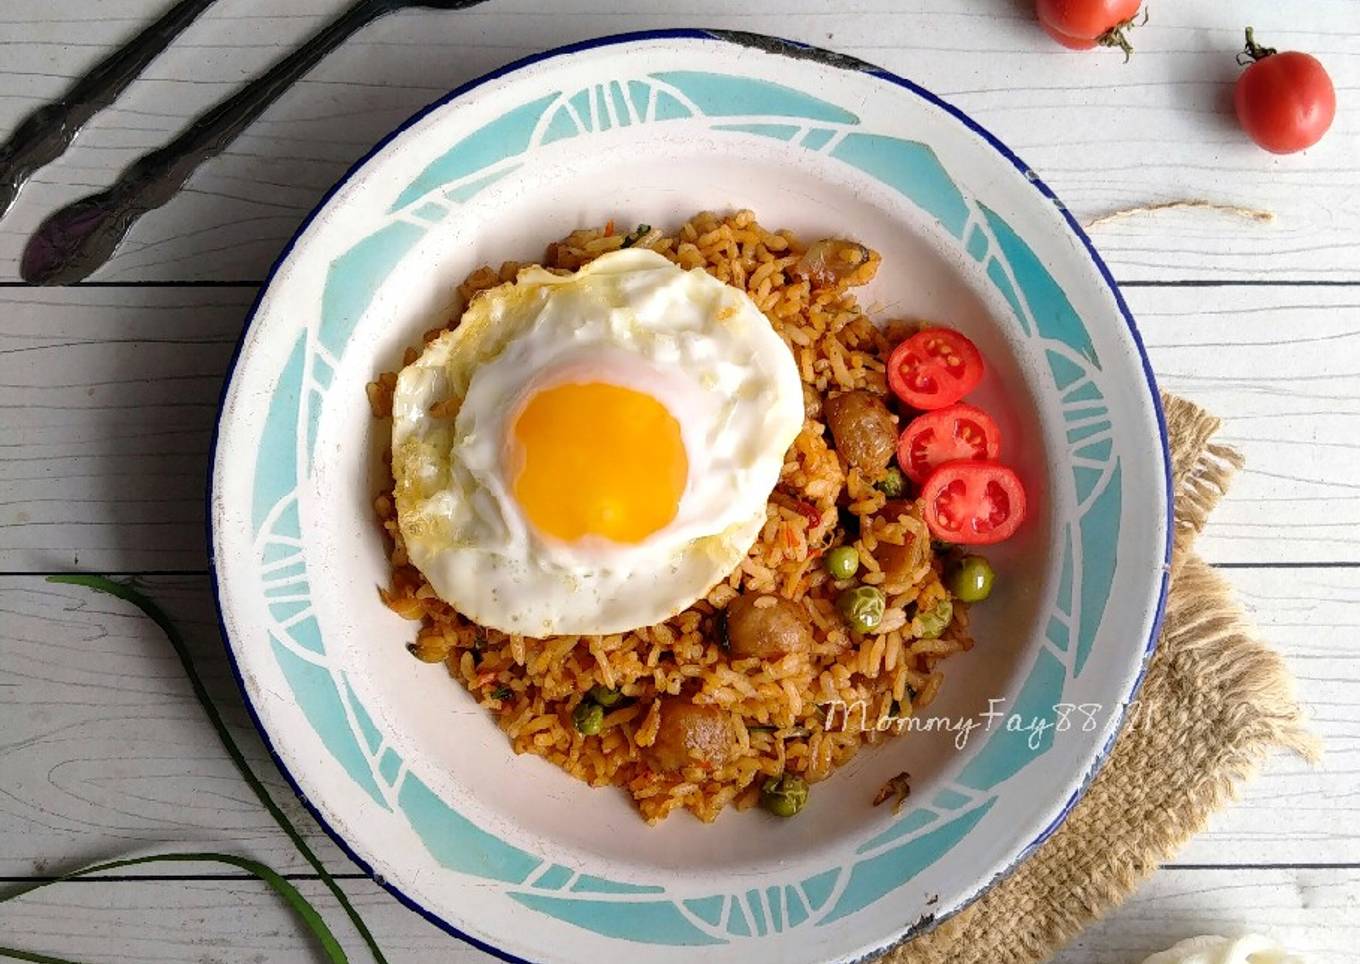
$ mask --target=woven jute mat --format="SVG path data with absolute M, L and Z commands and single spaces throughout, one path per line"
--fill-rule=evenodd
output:
M 1126 725 L 1102 769 L 1062 826 L 1023 863 L 971 905 L 922 936 L 894 948 L 878 959 L 881 964 L 1003 964 L 1044 961 L 1093 920 L 1115 907 L 1202 827 L 1212 812 L 1228 803 L 1271 752 L 1284 747 L 1314 761 L 1320 749 L 1304 722 L 1294 695 L 1293 679 L 1280 656 L 1255 638 L 1227 582 L 1193 552 L 1193 543 L 1242 462 L 1236 451 L 1212 441 L 1220 421 L 1188 401 L 1164 394 L 1173 466 L 1175 527 L 1172 579 L 1163 631 L 1140 692 L 1137 720 Z

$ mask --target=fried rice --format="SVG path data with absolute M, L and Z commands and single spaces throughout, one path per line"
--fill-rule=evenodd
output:
M 893 738 L 904 727 L 876 726 L 878 720 L 907 718 L 931 704 L 943 681 L 941 661 L 971 647 L 965 605 L 954 600 L 952 618 L 942 633 L 921 617 L 950 596 L 941 579 L 945 558 L 930 542 L 919 501 L 891 500 L 833 451 L 821 404 L 837 392 L 859 388 L 886 398 L 885 359 L 895 344 L 916 329 L 908 323 L 874 324 L 850 290 L 869 281 L 880 266 L 878 254 L 852 242 L 826 240 L 807 247 L 789 231 L 766 231 L 748 210 L 725 216 L 702 212 L 668 235 L 644 225 L 625 235 L 607 226 L 578 230 L 548 247 L 543 266 L 572 271 L 601 254 L 631 245 L 650 247 L 685 269 L 697 267 L 747 292 L 791 349 L 804 382 L 805 424 L 786 456 L 779 483 L 768 499 L 766 524 L 743 563 L 690 608 L 659 624 L 615 635 L 535 638 L 506 634 L 471 623 L 442 601 L 406 557 L 390 484 L 373 503 L 387 538 L 392 577 L 380 594 L 390 609 L 421 625 L 409 650 L 422 661 L 442 664 L 494 718 L 517 753 L 536 753 L 594 787 L 615 785 L 629 792 L 646 822 L 655 824 L 680 807 L 709 822 L 731 803 L 741 810 L 758 803 L 765 783 L 789 773 L 815 784 L 849 761 L 862 746 Z M 811 649 L 773 659 L 737 658 L 725 644 L 722 610 L 741 593 L 778 594 L 801 605 L 813 637 Z M 732 746 L 720 764 L 662 769 L 649 751 L 659 736 L 663 695 L 718 708 L 729 717 Z M 875 586 L 887 597 L 884 618 L 871 634 L 852 633 L 837 610 L 836 597 L 850 582 L 832 580 L 820 558 L 837 545 L 854 545 L 862 564 L 854 582 Z M 572 716 L 594 686 L 622 697 L 605 711 L 597 734 L 583 735 Z M 521 262 L 475 270 L 457 290 L 464 306 L 481 291 L 515 279 Z M 389 418 L 396 373 L 390 371 L 367 386 L 375 417 Z M 885 569 L 886 547 L 912 547 Z M 405 365 L 419 355 L 415 347 L 406 350 Z M 446 329 L 426 332 L 426 343 Z

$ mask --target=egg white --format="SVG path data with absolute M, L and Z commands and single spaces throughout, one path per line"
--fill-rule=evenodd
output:
M 604 255 L 569 276 L 529 267 L 515 281 L 476 296 L 456 329 L 438 337 L 399 376 L 393 404 L 393 460 L 398 518 L 409 557 L 443 599 L 475 623 L 527 635 L 606 634 L 654 624 L 686 608 L 734 569 L 747 554 L 766 518 L 766 502 L 803 420 L 802 385 L 793 356 L 749 297 L 698 269 L 685 271 L 649 250 L 624 250 Z M 679 422 L 690 468 L 675 520 L 642 542 L 624 545 L 597 538 L 565 543 L 536 531 L 510 493 L 514 482 L 504 474 L 505 446 L 514 417 L 531 395 L 561 383 L 601 381 L 645 392 L 660 401 Z M 431 416 L 432 404 L 462 398 L 453 419 Z

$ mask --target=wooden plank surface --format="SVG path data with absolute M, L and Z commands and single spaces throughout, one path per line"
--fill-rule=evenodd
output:
M 221 384 L 253 292 L 236 288 L 81 287 L 60 289 L 0 288 L 0 413 L 0 571 L 44 571 L 77 565 L 116 571 L 203 569 L 205 465 Z M 1360 285 L 1336 287 L 1132 287 L 1126 291 L 1162 386 L 1199 402 L 1224 418 L 1223 439 L 1242 449 L 1249 463 L 1206 537 L 1201 550 L 1214 563 L 1360 561 Z
M 15 287 L 17 259 L 30 232 L 55 207 L 110 184 L 120 170 L 330 19 L 348 0 L 220 0 L 52 165 L 40 172 L 0 227 L 0 877 L 31 879 L 106 855 L 212 847 L 256 856 L 289 873 L 307 869 L 260 810 L 220 749 L 159 633 L 123 603 L 43 582 L 38 573 L 75 567 L 138 573 L 187 630 L 203 673 L 246 754 L 334 871 L 354 868 L 293 800 L 250 726 L 224 659 L 206 580 L 202 520 L 207 448 L 222 378 L 257 281 L 322 191 L 390 127 L 455 85 L 515 58 L 595 34 L 697 24 L 778 34 L 858 55 L 914 79 L 965 109 L 1025 157 L 1083 221 L 1119 207 L 1196 197 L 1275 212 L 1268 226 L 1210 212 L 1162 212 L 1099 227 L 1092 232 L 1137 315 L 1161 384 L 1212 409 L 1249 462 L 1201 543 L 1206 556 L 1226 567 L 1267 637 L 1284 650 L 1328 753 L 1317 770 L 1282 755 L 1127 904 L 1057 957 L 1062 964 L 1130 964 L 1186 935 L 1266 930 L 1317 962 L 1353 961 L 1360 934 L 1360 680 L 1355 672 L 1360 602 L 1360 112 L 1348 107 L 1360 89 L 1360 20 L 1354 0 L 1188 0 L 1154 6 L 1128 66 L 1115 53 L 1071 54 L 1054 47 L 1034 26 L 1029 0 L 852 0 L 832 7 L 810 0 L 750 11 L 719 0 L 676 6 L 638 0 L 495 0 L 460 14 L 412 11 L 373 24 L 323 63 L 163 209 L 148 216 L 99 279 L 117 286 L 43 290 Z M 183 880 L 130 879 L 63 886 L 0 908 L 0 941 L 89 961 L 295 962 L 318 959 L 294 922 L 261 885 L 205 868 Z M 169 0 L 50 0 L 0 5 L 0 133 L 161 11 Z M 1315 52 L 1334 76 L 1342 109 L 1328 139 L 1302 156 L 1275 158 L 1247 145 L 1231 118 L 1232 55 L 1248 22 L 1271 44 Z M 365 879 L 346 882 L 395 962 L 487 959 L 407 911 Z M 356 940 L 329 909 L 344 942 L 362 960 Z M 318 882 L 298 884 L 328 907 Z
M 1360 560 L 1360 322 L 1360 287 L 1282 287 L 1130 288 L 1125 293 L 1140 325 L 1160 387 L 1198 402 L 1223 420 L 1221 440 L 1239 448 L 1248 463 L 1214 518 L 1199 549 L 1211 562 L 1276 563 Z
M 25 935 L 26 948 L 74 956 L 94 964 L 267 964 L 303 964 L 319 959 L 294 921 L 261 884 L 246 880 L 161 880 L 133 882 L 72 884 L 32 895 L 4 909 L 7 924 Z M 1269 932 L 1313 964 L 1351 964 L 1360 935 L 1360 871 L 1353 869 L 1276 869 L 1245 876 L 1239 870 L 1167 869 L 1150 879 L 1118 914 L 1095 925 L 1053 961 L 1057 964 L 1133 964 L 1183 938 L 1205 933 L 1242 933 L 1247 928 Z M 344 881 L 344 886 L 392 961 L 404 964 L 487 961 L 494 959 L 450 937 L 383 894 L 370 880 Z M 318 882 L 301 881 L 298 888 L 327 910 L 338 936 L 357 960 L 365 959 L 363 948 Z
M 325 959 L 295 918 L 264 885 L 252 879 L 206 880 L 178 879 L 65 884 L 24 898 L 4 908 L 7 943 L 22 941 L 23 949 L 60 955 L 92 964 L 311 964 Z M 343 885 L 392 964 L 412 962 L 492 962 L 496 959 L 450 936 L 396 902 L 372 881 L 344 880 Z M 301 880 L 294 884 L 322 913 L 354 962 L 369 960 L 367 951 L 324 886 L 315 880 Z
M 1251 932 L 1267 933 L 1311 964 L 1351 964 L 1360 938 L 1360 872 L 1355 869 L 1267 869 L 1247 875 L 1238 870 L 1163 870 L 1149 880 L 1117 913 L 1091 927 L 1053 959 L 1053 964 L 1133 964 L 1181 939 L 1204 934 L 1239 935 Z
M 160 632 L 129 604 L 76 587 L 47 584 L 39 577 L 0 577 L 0 736 L 3 778 L 0 782 L 0 878 L 47 873 L 55 859 L 109 857 L 135 849 L 224 849 L 261 860 L 283 873 L 310 870 L 266 813 L 230 762 L 193 696 L 177 658 Z M 195 654 L 195 662 L 250 764 L 334 872 L 356 870 L 307 815 L 273 765 L 243 706 L 221 643 L 207 577 L 148 577 L 142 582 L 181 627 Z
M 67 569 L 78 566 L 109 570 L 205 568 L 204 514 L 207 456 L 222 382 L 253 291 L 230 289 L 126 288 L 0 289 L 0 571 Z
M 99 856 L 157 846 L 189 850 L 207 846 L 248 854 L 289 873 L 308 869 L 260 809 L 225 757 L 189 690 L 173 653 L 155 628 L 128 605 L 78 588 L 46 584 L 39 576 L 0 577 L 0 617 L 6 626 L 0 662 L 0 732 L 4 734 L 4 781 L 0 791 L 0 878 L 43 872 L 55 855 Z M 1355 630 L 1360 623 L 1360 568 L 1279 570 L 1249 569 L 1232 573 L 1265 638 L 1278 645 L 1290 660 L 1328 755 L 1319 769 L 1281 755 L 1175 859 L 1175 863 L 1230 865 L 1360 863 L 1360 789 L 1353 777 L 1360 764 L 1360 677 L 1336 669 L 1360 659 Z M 219 638 L 207 580 L 203 576 L 146 577 L 145 586 L 181 623 L 194 646 L 197 662 L 240 744 L 279 801 L 287 801 L 334 873 L 354 868 L 303 813 L 271 764 L 240 703 Z
M 833 47 L 904 74 L 959 105 L 1015 149 L 1082 219 L 1132 205 L 1199 197 L 1279 213 L 1270 227 L 1206 212 L 1171 213 L 1119 223 L 1103 233 L 1101 248 L 1120 279 L 1325 279 L 1360 276 L 1360 174 L 1353 160 L 1360 148 L 1360 113 L 1342 110 L 1328 139 L 1302 157 L 1277 158 L 1257 150 L 1237 131 L 1228 103 L 1243 26 L 1250 22 L 1277 47 L 1304 46 L 1326 61 L 1343 103 L 1360 88 L 1360 36 L 1353 0 L 1238 0 L 1228 8 L 1216 0 L 1159 4 L 1137 36 L 1134 59 L 1066 53 L 1041 34 L 1026 3 L 941 0 L 856 0 L 829 8 L 816 0 L 792 0 L 765 11 L 744 11 L 716 0 L 674 7 L 637 1 L 563 0 L 548 7 L 525 0 L 499 0 L 456 14 L 414 10 L 366 28 L 293 89 L 246 136 L 201 171 L 180 196 L 137 226 L 126 250 L 98 277 L 123 280 L 213 278 L 258 279 L 324 189 L 388 130 L 442 93 L 510 60 L 568 42 L 626 30 L 699 25 L 766 32 Z M 49 210 L 108 183 L 119 170 L 275 59 L 342 7 L 348 0 L 223 0 L 139 79 L 115 107 L 96 118 L 67 157 L 43 171 L 0 230 L 0 277 L 13 276 L 23 242 Z M 0 129 L 50 97 L 158 7 L 156 0 L 106 0 L 91 18 L 87 0 L 53 0 L 40 4 L 7 4 L 0 23 Z

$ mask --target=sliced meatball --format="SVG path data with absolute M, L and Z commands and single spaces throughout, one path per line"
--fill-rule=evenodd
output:
M 830 287 L 840 284 L 862 285 L 871 280 L 877 269 L 874 253 L 861 243 L 828 237 L 811 245 L 791 270 L 794 276 L 808 278 L 814 287 Z
M 895 523 L 900 516 L 910 516 L 915 512 L 914 503 L 907 499 L 898 498 L 886 500 L 883 506 L 875 514 L 882 517 Z
M 716 767 L 726 762 L 733 753 L 735 741 L 727 712 L 716 706 L 695 704 L 683 697 L 667 697 L 662 700 L 659 727 L 654 743 L 650 748 L 650 755 L 657 768 L 668 771 L 677 771 L 687 766 Z
M 773 659 L 795 652 L 806 652 L 812 648 L 812 635 L 800 606 L 780 596 L 766 594 L 746 593 L 731 601 L 725 611 L 725 629 L 728 648 L 733 655 L 740 658 L 751 657 Z
M 931 548 L 929 539 L 908 529 L 905 545 L 897 545 L 880 541 L 874 552 L 875 559 L 885 575 L 885 585 L 899 586 L 904 584 L 908 576 L 929 561 Z M 916 503 L 907 499 L 889 499 L 875 514 L 895 523 L 901 516 L 915 517 L 917 512 Z
M 910 574 L 916 571 L 928 561 L 930 553 L 929 540 L 908 532 L 906 536 L 906 544 L 900 545 L 884 542 L 879 542 L 874 552 L 875 559 L 884 572 L 884 584 L 888 586 L 900 586 L 906 583 Z
M 854 390 L 831 397 L 824 402 L 824 412 L 836 449 L 850 465 L 857 468 L 870 478 L 876 478 L 894 455 L 897 441 L 896 421 L 881 398 L 868 391 Z

